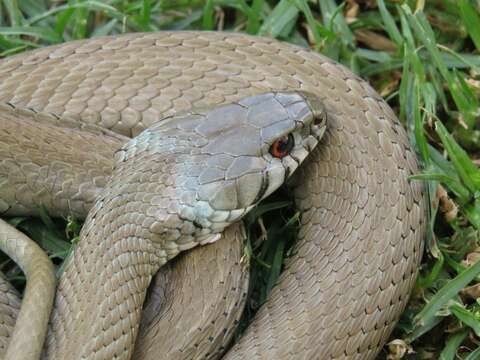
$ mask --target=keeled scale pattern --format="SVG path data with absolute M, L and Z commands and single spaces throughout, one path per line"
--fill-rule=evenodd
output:
M 10 339 L 11 338 L 20 307 L 20 302 L 18 293 L 6 279 L 3 274 L 0 274 L 0 349 L 0 358 L 4 358 Z
M 55 125 L 51 120 L 58 120 L 49 114 L 36 113 L 30 110 L 20 111 L 4 104 L 0 111 L 0 214 L 11 215 L 30 215 L 38 213 L 38 207 L 45 207 L 51 216 L 65 216 L 70 214 L 83 219 L 93 204 L 98 193 L 104 188 L 112 167 L 114 151 L 126 141 L 108 135 L 67 127 L 65 123 L 67 119 L 62 119 L 63 128 Z M 58 147 L 60 142 L 62 147 L 60 152 Z
M 406 302 L 416 274 L 424 231 L 424 205 L 419 184 L 406 182 L 407 176 L 417 171 L 416 162 L 403 130 L 392 112 L 379 96 L 364 82 L 339 65 L 315 53 L 271 40 L 231 34 L 178 32 L 177 33 L 135 34 L 112 38 L 101 38 L 43 49 L 7 59 L 0 66 L 0 101 L 60 115 L 64 114 L 129 135 L 134 135 L 163 115 L 197 106 L 219 104 L 264 91 L 303 89 L 322 97 L 328 112 L 329 129 L 327 138 L 305 167 L 304 181 L 296 190 L 298 204 L 304 211 L 296 256 L 290 262 L 270 300 L 261 310 L 248 332 L 230 354 L 230 358 L 287 358 L 293 356 L 297 359 L 357 357 L 362 359 L 374 356 L 385 341 Z
M 160 353 L 162 359 L 183 360 L 206 358 L 215 358 L 221 355 L 229 342 L 242 313 L 248 291 L 248 261 L 243 259 L 244 243 L 243 225 L 238 222 L 225 230 L 224 238 L 210 245 L 197 248 L 193 251 L 184 253 L 161 269 L 153 280 L 150 293 L 143 308 L 141 325 L 135 347 L 134 359 L 157 360 Z

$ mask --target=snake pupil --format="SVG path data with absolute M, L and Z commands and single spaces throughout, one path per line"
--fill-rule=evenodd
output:
M 286 156 L 290 153 L 294 146 L 294 138 L 292 134 L 288 134 L 287 136 L 284 136 L 276 140 L 272 145 L 270 149 L 270 153 L 275 157 L 280 158 L 282 158 Z

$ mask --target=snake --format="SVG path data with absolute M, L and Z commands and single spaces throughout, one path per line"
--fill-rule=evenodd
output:
M 264 37 L 222 32 L 177 31 L 116 35 L 69 42 L 16 55 L 0 60 L 0 212 L 4 215 L 37 215 L 41 206 L 51 215 L 86 218 L 79 240 L 65 262 L 57 284 L 48 258 L 36 244 L 3 221 L 0 225 L 0 247 L 20 265 L 28 277 L 24 299 L 0 276 L 0 357 L 11 359 L 371 359 L 377 357 L 406 305 L 415 282 L 423 250 L 426 208 L 422 184 L 408 179 L 420 169 L 405 130 L 392 110 L 366 81 L 316 51 Z M 239 339 L 232 340 L 247 298 L 249 265 L 244 255 L 245 230 L 239 219 L 285 182 L 300 214 L 297 240 L 274 289 Z

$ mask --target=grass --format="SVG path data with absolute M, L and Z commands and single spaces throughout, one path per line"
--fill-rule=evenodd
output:
M 480 359 L 480 246 L 480 127 L 479 123 L 480 75 L 480 1 L 467 0 L 395 1 L 351 0 L 341 3 L 330 0 L 315 1 L 297 0 L 251 0 L 161 1 L 137 0 L 83 1 L 3 0 L 0 10 L 0 55 L 6 56 L 33 48 L 75 39 L 123 32 L 193 29 L 238 31 L 272 37 L 312 48 L 344 64 L 369 81 L 388 102 L 404 123 L 423 165 L 423 172 L 414 178 L 426 180 L 429 203 L 429 224 L 425 252 L 416 287 L 409 304 L 381 357 L 394 359 L 407 352 L 404 358 L 433 359 Z M 286 201 L 276 199 L 260 208 L 246 220 L 253 240 L 258 233 L 258 215 L 268 227 L 265 241 L 252 240 L 248 248 L 254 261 L 252 296 L 247 309 L 247 317 L 262 303 L 277 279 L 284 258 L 290 254 L 298 217 Z M 77 235 L 79 225 L 73 221 L 53 223 L 45 213 L 41 220 L 18 218 L 10 220 L 39 241 L 60 264 L 70 246 L 69 239 Z M 2 269 L 21 287 L 22 275 L 4 258 Z M 289 236 L 276 237 L 280 230 Z

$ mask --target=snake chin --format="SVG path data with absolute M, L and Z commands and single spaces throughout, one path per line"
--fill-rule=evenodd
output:
M 213 208 L 208 202 L 202 201 L 197 201 L 193 206 L 187 205 L 183 205 L 179 211 L 180 218 L 184 221 L 187 221 L 191 223 L 195 229 L 194 233 L 197 239 L 200 238 L 208 237 L 213 234 L 221 233 L 230 224 L 239 220 L 252 209 L 256 205 L 252 205 L 244 208 L 229 210 L 218 210 Z

